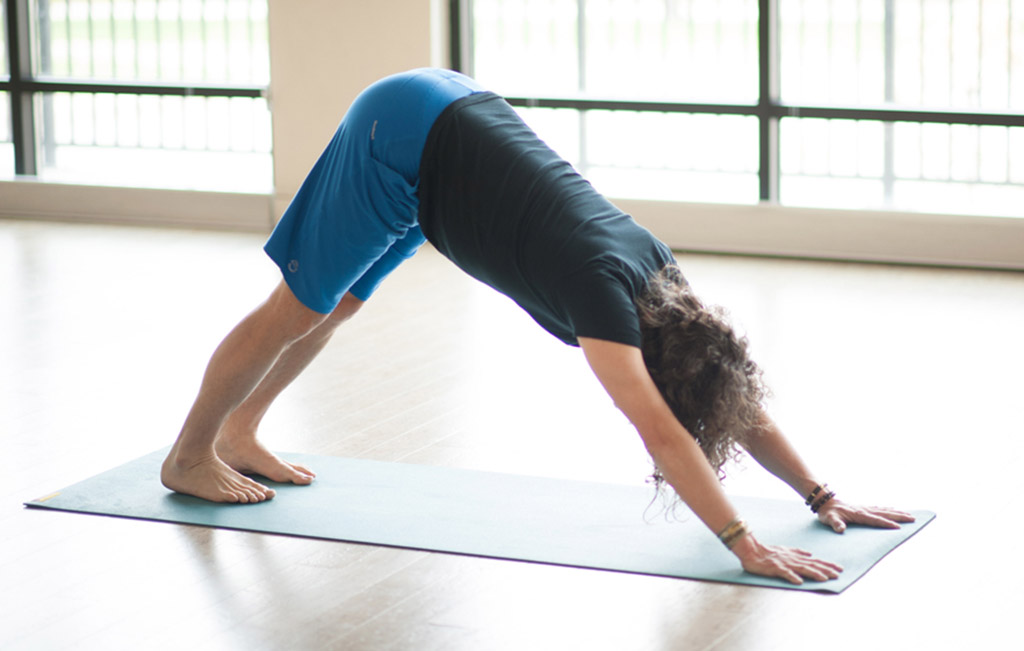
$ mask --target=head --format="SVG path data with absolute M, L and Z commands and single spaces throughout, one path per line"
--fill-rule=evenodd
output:
M 722 308 L 708 308 L 695 295 L 676 266 L 670 265 L 653 277 L 638 303 L 643 340 L 642 351 L 646 366 L 659 390 L 678 420 L 696 440 L 713 468 L 724 478 L 723 465 L 740 454 L 739 445 L 758 430 L 763 401 L 767 393 L 760 369 L 748 356 L 748 345 L 745 337 L 738 337 L 726 320 L 726 316 Z

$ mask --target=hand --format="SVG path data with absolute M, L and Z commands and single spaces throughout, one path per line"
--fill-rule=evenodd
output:
M 781 578 L 798 585 L 803 583 L 804 578 L 814 581 L 824 581 L 837 578 L 843 569 L 840 565 L 813 558 L 809 552 L 800 549 L 778 546 L 763 545 L 754 538 L 753 534 L 748 534 L 739 540 L 732 550 L 739 558 L 745 571 L 757 575 Z
M 874 527 L 892 529 L 899 528 L 901 522 L 905 523 L 914 522 L 915 518 L 908 513 L 887 507 L 860 507 L 847 504 L 834 498 L 821 507 L 817 515 L 819 521 L 829 526 L 837 533 L 844 533 L 848 524 L 856 524 Z

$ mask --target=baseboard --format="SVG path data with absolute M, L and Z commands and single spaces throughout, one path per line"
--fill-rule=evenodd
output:
M 703 204 L 622 199 L 613 201 L 673 248 L 686 251 L 1001 269 L 1024 270 L 1024 219 L 910 213 L 801 208 L 771 205 Z M 29 181 L 1 181 L 0 186 L 0 217 L 152 225 L 269 232 L 291 197 L 282 196 L 55 184 Z
M 952 215 L 800 208 L 771 205 L 726 205 L 627 200 L 615 200 L 617 204 L 676 250 L 926 265 L 1024 270 L 1024 219 Z
M 266 232 L 273 226 L 273 197 L 269 195 L 133 188 L 45 183 L 28 181 L 0 181 L 0 217 L 102 223 L 135 224 Z

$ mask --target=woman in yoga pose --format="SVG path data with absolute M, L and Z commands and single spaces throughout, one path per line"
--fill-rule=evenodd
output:
M 274 481 L 308 485 L 315 477 L 310 469 L 281 460 L 259 443 L 255 431 L 271 403 L 323 348 L 339 324 L 355 314 L 387 275 L 427 240 L 465 271 L 515 300 L 545 329 L 569 345 L 579 345 L 600 382 L 638 431 L 654 461 L 657 474 L 733 552 L 747 571 L 797 582 L 835 578 L 842 568 L 798 550 L 761 544 L 740 519 L 718 482 L 722 464 L 742 448 L 801 495 L 823 523 L 840 533 L 850 524 L 895 528 L 913 517 L 893 509 L 855 507 L 841 501 L 813 475 L 761 407 L 764 393 L 757 366 L 748 358 L 745 344 L 716 312 L 708 309 L 692 294 L 669 249 L 604 198 L 536 137 L 504 100 L 456 72 L 422 69 L 388 77 L 370 86 L 356 99 L 264 248 L 284 275 L 272 294 L 229 333 L 211 357 L 198 395 L 162 468 L 162 481 L 169 489 L 217 502 L 254 503 L 272 498 L 275 492 L 245 475 L 257 473 Z

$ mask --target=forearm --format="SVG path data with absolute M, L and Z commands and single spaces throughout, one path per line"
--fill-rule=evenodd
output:
M 667 482 L 690 508 L 713 532 L 718 533 L 738 515 L 727 499 L 715 473 L 698 445 L 691 435 L 674 416 L 655 386 L 644 365 L 639 349 L 609 342 L 581 338 L 580 342 L 595 373 L 618 407 L 636 428 L 652 458 Z
M 697 444 L 685 429 L 676 423 L 675 431 L 660 433 L 637 428 L 658 468 L 668 484 L 675 490 L 679 497 L 712 532 L 718 533 L 737 517 L 738 513 L 728 499 L 715 473 Z M 675 421 L 668 421 L 670 426 Z
M 744 446 L 754 459 L 768 471 L 790 486 L 798 494 L 805 497 L 820 483 L 794 448 L 767 414 L 762 414 L 761 427 L 745 442 Z

